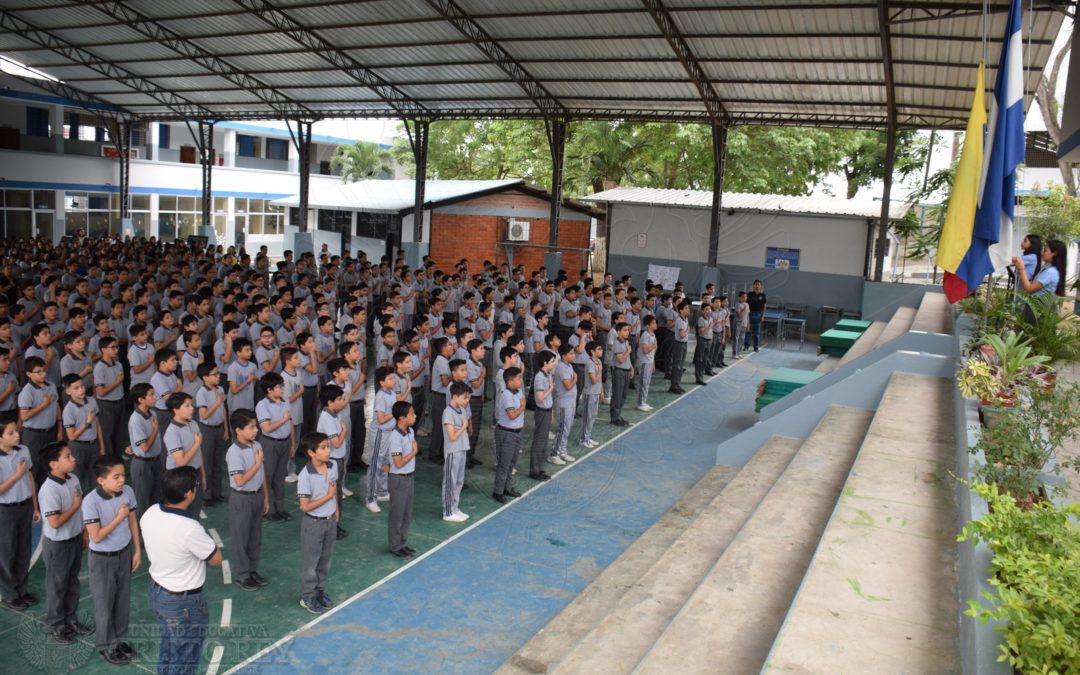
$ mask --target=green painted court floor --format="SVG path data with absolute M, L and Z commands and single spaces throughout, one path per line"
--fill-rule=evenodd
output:
M 299 518 L 294 485 L 286 485 L 287 507 L 295 518 L 287 523 L 264 522 L 261 573 L 271 584 L 251 593 L 224 582 L 222 568 L 208 568 L 205 593 L 210 609 L 210 630 L 204 653 L 204 663 L 223 672 L 315 618 L 299 606 Z M 92 633 L 73 646 L 49 643 L 43 621 L 45 611 L 42 562 L 31 568 L 30 591 L 39 597 L 39 604 L 22 613 L 0 607 L 0 662 L 5 672 L 123 672 L 154 671 L 158 647 L 157 622 L 147 602 L 148 561 L 133 576 L 129 640 L 140 654 L 131 665 L 119 667 L 105 663 L 94 649 Z M 363 508 L 363 474 L 350 473 L 345 484 L 357 494 L 343 502 L 342 524 L 350 535 L 336 544 L 327 592 L 339 603 L 380 581 L 409 562 L 389 555 L 387 545 L 386 509 L 376 515 Z M 485 405 L 485 422 L 477 456 L 484 465 L 468 471 L 460 508 L 472 517 L 466 523 L 454 524 L 441 521 L 441 468 L 421 458 L 417 461 L 415 499 L 409 543 L 421 555 L 500 507 L 490 496 L 494 477 L 489 404 Z M 679 398 L 667 391 L 668 381 L 654 377 L 648 402 L 657 410 L 647 414 L 635 410 L 637 391 L 630 390 L 623 417 L 635 423 Z M 226 560 L 230 557 L 226 504 L 206 509 L 205 527 L 223 541 Z M 529 412 L 514 486 L 523 493 L 537 482 L 528 478 L 528 446 L 532 417 Z M 608 407 L 601 405 L 593 437 L 602 444 L 625 430 L 608 423 Z M 89 594 L 88 569 L 84 555 L 79 613 L 83 623 L 92 624 L 93 604 Z M 591 452 L 571 441 L 568 452 L 578 458 Z M 683 377 L 685 389 L 694 390 L 692 370 Z M 568 467 L 546 464 L 546 472 L 553 475 Z M 576 440 L 581 420 L 577 420 L 570 438 Z M 724 377 L 711 386 L 723 386 Z M 422 449 L 428 439 L 420 439 Z

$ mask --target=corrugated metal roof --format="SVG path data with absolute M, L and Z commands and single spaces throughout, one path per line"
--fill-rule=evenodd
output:
M 126 0 L 121 3 L 82 3 L 51 0 L 7 0 L 0 9 L 0 54 L 65 79 L 71 87 L 115 105 L 135 101 L 121 86 L 101 86 L 102 73 L 82 67 L 97 59 L 139 75 L 161 91 L 196 92 L 205 112 L 235 119 L 281 119 L 281 106 L 318 116 L 539 117 L 557 112 L 576 120 L 589 118 L 711 121 L 697 85 L 673 47 L 681 36 L 720 100 L 730 124 L 885 127 L 887 91 L 878 0 L 664 0 L 663 7 L 680 36 L 669 35 L 640 0 L 454 0 L 454 17 L 436 0 L 263 0 L 272 13 L 258 13 L 233 0 Z M 989 0 L 990 14 L 983 20 L 983 0 L 892 1 L 886 3 L 899 126 L 964 128 L 978 59 L 997 63 L 1009 0 Z M 1066 13 L 1076 4 L 1070 0 L 1044 0 L 1025 4 L 1025 85 L 1029 102 Z M 157 101 L 129 109 L 147 119 L 177 120 L 188 114 Z M 982 42 L 984 24 L 989 38 L 985 55 Z M 241 92 L 243 75 L 255 78 Z
M 881 202 L 848 200 L 844 199 L 730 192 L 724 192 L 721 206 L 724 210 L 753 211 L 772 213 L 843 215 L 856 217 L 879 218 L 881 213 Z M 702 191 L 629 187 L 618 187 L 581 198 L 585 202 L 684 207 L 698 209 L 710 209 L 712 205 L 712 191 Z M 909 209 L 909 205 L 893 201 L 890 205 L 890 219 L 902 219 Z
M 415 181 L 407 179 L 396 180 L 369 180 L 329 185 L 322 183 L 311 183 L 308 205 L 313 208 L 397 213 L 415 206 Z M 485 180 L 429 180 L 425 182 L 425 203 L 432 203 L 461 198 L 510 185 L 524 185 L 523 179 Z M 288 197 L 274 201 L 275 205 L 298 206 L 299 194 Z

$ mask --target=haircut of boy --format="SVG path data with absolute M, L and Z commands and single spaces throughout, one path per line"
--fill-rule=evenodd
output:
M 32 540 L 32 524 L 40 521 L 41 517 L 38 508 L 37 491 L 32 473 L 33 462 L 29 449 L 21 444 L 17 417 L 7 412 L 0 420 L 0 605 L 20 612 L 38 601 L 27 590 Z
M 284 496 L 287 465 L 294 442 L 291 406 L 284 400 L 284 381 L 281 375 L 274 373 L 268 373 L 262 376 L 261 384 L 266 396 L 255 406 L 255 413 L 258 423 L 262 448 L 265 455 L 263 467 L 269 492 L 270 512 L 267 517 L 270 521 L 281 522 L 292 519 L 285 509 Z
M 655 333 L 656 327 L 656 320 L 654 316 L 645 316 L 642 320 L 642 331 L 639 338 L 637 350 L 638 378 L 638 395 L 637 410 L 648 413 L 654 409 L 648 403 L 648 396 L 652 378 L 655 368 L 655 360 L 657 348 L 657 341 Z
M 338 477 L 336 498 L 340 510 L 342 501 L 346 496 L 343 482 L 348 458 L 348 430 L 347 413 L 344 412 L 347 406 L 347 399 L 343 389 L 336 384 L 332 383 L 320 388 L 320 402 L 323 407 L 317 425 L 317 431 L 327 436 L 330 449 L 330 457 L 337 468 Z M 330 364 L 343 380 L 345 367 L 341 365 L 343 361 Z M 336 533 L 336 539 L 344 539 L 349 533 L 338 523 Z
M 270 512 L 270 501 L 264 465 L 264 455 L 262 447 L 256 440 L 260 430 L 255 416 L 249 411 L 241 409 L 233 413 L 230 419 L 234 441 L 225 453 L 232 495 L 229 501 L 229 528 L 232 551 L 231 562 L 237 585 L 244 591 L 253 591 L 269 583 L 257 571 L 261 557 L 262 517 Z
M 467 453 L 470 441 L 468 433 L 471 420 L 464 412 L 471 396 L 471 388 L 466 383 L 454 382 L 449 387 L 449 403 L 443 413 L 442 422 L 444 438 L 445 463 L 443 469 L 442 501 L 443 505 L 443 520 L 449 522 L 463 522 L 470 517 L 459 509 L 459 501 L 465 473 Z
M 388 476 L 388 486 L 390 501 L 390 512 L 388 522 L 388 537 L 390 554 L 400 558 L 413 556 L 417 551 L 407 545 L 407 535 L 411 524 L 413 504 L 415 459 L 419 451 L 412 428 L 417 418 L 412 404 L 406 401 L 397 401 L 392 408 L 394 427 L 388 434 L 388 453 L 385 464 L 380 467 Z
M 556 435 L 549 460 L 552 464 L 561 465 L 574 460 L 567 452 L 567 447 L 576 409 L 577 397 L 577 376 L 573 367 L 575 348 L 567 343 L 558 347 L 559 359 L 554 371 L 555 411 Z
M 48 473 L 39 489 L 38 498 L 43 520 L 43 557 L 46 573 L 46 625 L 54 642 L 70 644 L 76 641 L 78 635 L 88 635 L 92 629 L 79 622 L 76 617 L 80 596 L 79 574 L 81 569 L 82 551 L 86 542 L 81 510 L 83 496 L 77 477 L 73 474 L 77 462 L 67 445 L 61 442 L 51 442 L 43 448 L 40 458 Z
M 124 423 L 124 376 L 123 367 L 119 360 L 119 344 L 113 336 L 101 338 L 98 344 L 102 356 L 94 365 L 93 377 L 94 381 L 94 394 L 99 409 L 102 437 L 106 447 L 115 452 L 125 446 Z
M 137 504 L 134 490 L 125 484 L 125 471 L 123 458 L 113 455 L 103 455 L 94 461 L 95 488 L 87 494 L 82 503 L 82 518 L 89 540 L 89 582 L 93 600 L 96 632 L 95 647 L 106 662 L 116 665 L 129 663 L 137 653 L 127 641 L 130 609 L 130 585 L 132 573 L 140 568 L 142 555 L 138 521 L 136 517 Z
M 226 396 L 220 385 L 220 372 L 214 362 L 205 362 L 198 365 L 197 370 L 201 385 L 194 395 L 194 402 L 197 412 L 196 417 L 202 437 L 202 447 L 203 461 L 207 478 L 206 498 L 205 503 L 210 506 L 226 501 L 223 484 L 226 471 L 226 453 L 230 436 L 229 429 L 226 423 Z
M 498 398 L 495 414 L 496 426 L 494 432 L 496 467 L 494 488 L 492 496 L 497 502 L 505 503 L 507 497 L 517 497 L 521 494 L 514 489 L 512 483 L 512 472 L 517 460 L 525 418 L 525 397 L 522 388 L 523 375 L 521 369 L 513 367 L 505 371 L 503 375 L 506 386 Z
M 97 457 L 105 454 L 105 448 L 98 418 L 98 409 L 96 400 L 92 398 L 88 399 L 82 378 L 78 374 L 70 373 L 61 380 L 68 400 L 63 409 L 62 418 L 66 440 L 76 458 L 77 465 L 75 473 L 79 477 L 81 488 L 85 491 L 91 489 L 93 482 L 92 478 L 94 462 Z
M 545 481 L 551 477 L 544 471 L 544 462 L 548 455 L 547 449 L 548 437 L 552 423 L 555 387 L 553 375 L 558 358 L 549 351 L 541 351 L 533 356 L 537 369 L 533 379 L 533 385 L 530 392 L 535 404 L 533 433 L 530 450 L 530 464 L 529 477 L 535 480 Z
M 306 465 L 299 473 L 297 484 L 300 511 L 304 513 L 300 526 L 300 541 L 302 560 L 300 605 L 309 612 L 317 614 L 332 608 L 334 604 L 325 591 L 326 579 L 330 570 L 332 555 L 336 539 L 336 530 L 340 515 L 337 497 L 337 464 L 331 460 L 329 443 L 325 434 L 315 432 L 306 435 L 302 438 L 300 446 L 308 461 Z
M 375 393 L 372 424 L 374 432 L 366 486 L 365 508 L 374 513 L 382 511 L 377 502 L 388 500 L 387 476 L 383 468 L 389 461 L 388 455 L 390 432 L 394 429 L 395 421 L 393 414 L 394 404 L 398 402 L 394 389 L 397 379 L 395 372 L 390 367 L 379 367 L 374 374 L 378 388 Z
M 189 506 L 189 515 L 198 520 L 203 504 L 203 498 L 206 485 L 206 476 L 201 452 L 202 438 L 197 424 L 194 420 L 194 407 L 191 397 L 183 392 L 178 392 L 169 397 L 167 406 L 172 418 L 163 435 L 163 441 L 166 452 L 166 470 L 182 466 L 189 466 L 197 470 L 200 479 L 195 487 L 195 498 Z

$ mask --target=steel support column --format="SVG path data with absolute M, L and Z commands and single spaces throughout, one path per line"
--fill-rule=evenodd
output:
M 707 265 L 713 268 L 717 265 L 724 178 L 727 136 L 728 132 L 727 127 L 721 124 L 713 123 L 711 126 L 712 130 L 713 150 L 713 189 Z
M 299 202 L 298 206 L 299 222 L 293 224 L 298 227 L 299 232 L 304 233 L 308 232 L 308 222 L 311 150 L 312 130 L 313 122 L 306 120 L 297 120 L 298 136 L 293 137 L 299 156 Z
M 874 281 L 881 281 L 883 277 L 884 259 L 888 246 L 888 237 L 891 189 L 895 160 L 897 125 L 897 113 L 891 45 L 889 0 L 879 0 L 879 25 L 886 96 L 887 112 L 885 172 L 883 178 L 882 206 L 875 249 Z
M 415 162 L 415 182 L 412 243 L 419 244 L 423 239 L 423 226 L 427 162 L 430 121 L 425 119 L 418 119 L 413 121 L 411 128 L 408 120 L 405 121 L 405 126 Z
M 551 201 L 549 225 L 549 249 L 553 252 L 557 250 L 558 244 L 559 225 L 562 195 L 563 169 L 567 124 L 567 119 L 550 119 L 545 121 L 546 132 L 552 159 L 552 172 Z
M 119 167 L 120 188 L 119 197 L 120 217 L 122 222 L 130 217 L 130 156 L 132 123 L 127 120 L 107 120 L 106 124 L 110 137 L 111 143 L 118 153 Z
M 213 137 L 214 123 L 200 120 L 198 124 L 198 148 L 202 170 L 202 226 L 214 228 L 213 219 L 212 174 L 214 147 L 214 141 Z

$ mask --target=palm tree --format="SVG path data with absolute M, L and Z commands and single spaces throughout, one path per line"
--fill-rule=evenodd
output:
M 392 175 L 392 168 L 388 165 L 389 153 L 381 149 L 374 143 L 362 141 L 358 141 L 352 145 L 342 145 L 337 147 L 330 161 L 332 170 L 340 170 L 343 182 L 354 182 L 360 180 L 379 177 L 380 174 Z

